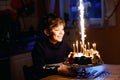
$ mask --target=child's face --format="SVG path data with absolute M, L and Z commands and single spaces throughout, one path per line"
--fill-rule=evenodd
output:
M 63 25 L 59 25 L 55 27 L 50 30 L 49 36 L 50 40 L 49 38 L 50 42 L 52 42 L 54 44 L 58 42 L 61 42 L 63 38 L 64 34 L 64 26 Z

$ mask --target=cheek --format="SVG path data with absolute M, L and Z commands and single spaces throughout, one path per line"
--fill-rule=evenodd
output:
M 56 40 L 56 39 L 60 38 L 58 36 L 61 34 L 52 34 L 52 39 Z
M 60 34 L 56 32 L 57 33 L 52 32 L 54 33 L 51 33 L 51 36 L 55 37 L 56 36 L 60 35 Z
M 51 33 L 49 37 L 52 39 L 54 39 L 58 36 L 56 34 L 52 33 Z
M 65 34 L 64 30 L 63 32 L 63 36 Z
M 57 35 L 62 35 L 60 36 L 64 35 L 65 32 L 63 31 L 59 31 L 61 32 L 57 33 Z
M 60 34 L 53 34 L 53 38 L 57 38 L 59 35 Z
M 63 37 L 65 32 L 63 31 L 59 32 L 54 32 L 50 34 L 50 37 L 53 39 L 57 39 L 61 37 L 62 38 Z

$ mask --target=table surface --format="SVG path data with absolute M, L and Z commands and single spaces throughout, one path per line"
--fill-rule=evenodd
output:
M 97 70 L 102 70 L 108 72 L 108 75 L 104 77 L 103 77 L 100 79 L 95 79 L 97 78 L 91 80 L 107 80 L 105 79 L 110 80 L 119 80 L 120 78 L 120 65 L 108 64 L 102 64 L 104 65 L 94 66 L 96 67 L 91 67 L 91 70 L 94 70 L 92 69 Z M 67 77 L 59 75 L 50 75 L 52 76 L 48 76 L 40 80 L 82 80 L 84 79 L 79 79 L 75 77 Z M 83 80 L 87 80 L 89 79 L 85 79 Z

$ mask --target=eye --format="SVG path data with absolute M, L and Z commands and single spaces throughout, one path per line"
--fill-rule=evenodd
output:
M 55 29 L 55 31 L 60 31 L 57 29 Z

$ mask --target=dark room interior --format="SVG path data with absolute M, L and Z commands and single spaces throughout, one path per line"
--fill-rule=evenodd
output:
M 79 23 L 80 23 L 78 6 L 79 6 L 80 2 L 79 1 L 81 0 L 0 0 L 0 75 L 1 73 L 0 79 L 3 80 L 26 80 L 24 75 L 23 68 L 24 65 L 30 66 L 33 65 L 31 54 L 33 47 L 37 40 L 38 40 L 42 37 L 42 33 L 40 32 L 41 28 L 42 25 L 39 24 L 43 23 L 40 21 L 48 14 L 52 13 L 61 18 L 64 19 L 65 23 L 66 23 L 65 28 L 65 34 L 63 40 L 65 40 L 72 47 L 74 42 L 76 42 L 76 40 L 80 40 L 82 36 L 80 32 L 80 28 Z M 120 22 L 119 24 L 120 18 L 120 1 L 118 0 L 108 0 L 110 1 L 102 0 L 82 0 L 84 1 L 85 4 L 84 5 L 86 10 L 84 15 L 85 23 L 84 28 L 85 26 L 85 33 L 86 37 L 85 38 L 85 43 L 90 42 L 90 44 L 95 43 L 96 43 L 96 48 L 99 52 L 104 64 L 119 65 L 118 72 L 120 68 L 120 37 L 119 39 L 120 31 Z M 117 80 L 117 78 L 113 79 L 111 77 L 111 80 Z M 63 78 L 59 79 L 57 80 L 64 80 L 64 78 L 62 79 Z M 91 3 L 85 3 L 86 1 L 88 1 Z M 120 78 L 120 73 L 119 75 L 117 74 Z M 70 78 L 70 80 L 74 80 L 72 79 Z M 48 79 L 44 79 L 42 80 L 46 80 Z

